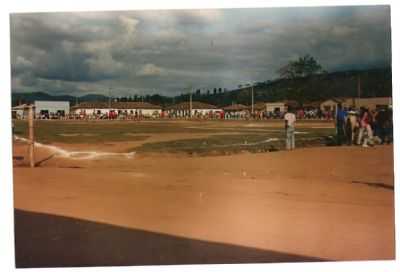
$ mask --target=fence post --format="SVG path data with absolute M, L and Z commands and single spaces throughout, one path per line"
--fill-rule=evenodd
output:
M 29 107 L 28 119 L 29 135 L 29 154 L 30 166 L 31 168 L 35 167 L 34 154 L 34 107 L 35 106 L 31 105 Z

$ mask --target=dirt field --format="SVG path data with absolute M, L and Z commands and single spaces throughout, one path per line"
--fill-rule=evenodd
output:
M 14 141 L 14 183 L 16 238 L 16 260 L 19 267 L 163 264 L 178 264 L 275 262 L 342 260 L 379 260 L 394 259 L 394 215 L 393 146 L 387 145 L 370 148 L 352 147 L 321 147 L 301 148 L 294 151 L 243 153 L 219 156 L 197 156 L 192 154 L 168 152 L 136 152 L 128 156 L 115 154 L 125 154 L 147 143 L 209 137 L 212 129 L 218 130 L 216 123 L 208 123 L 189 130 L 139 133 L 148 137 L 139 140 L 99 142 L 91 144 L 79 142 L 50 142 L 63 150 L 109 152 L 89 159 L 84 159 L 80 156 L 65 156 L 59 151 L 43 146 L 36 148 L 37 169 L 26 168 L 26 143 Z M 233 126 L 232 133 L 243 135 L 237 128 L 254 129 L 278 128 L 280 124 L 242 123 L 225 125 L 224 135 Z M 300 124 L 300 129 L 330 128 L 330 124 Z

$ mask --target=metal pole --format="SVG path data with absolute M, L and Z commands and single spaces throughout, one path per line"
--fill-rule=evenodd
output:
M 254 113 L 254 88 L 252 84 L 252 96 L 251 97 L 252 101 L 252 105 L 251 110 L 253 116 Z
M 189 107 L 190 113 L 189 111 L 189 116 L 191 119 L 192 115 L 192 92 L 190 92 L 190 96 Z
M 108 112 L 108 118 L 110 121 L 111 117 L 111 86 L 109 89 L 108 104 L 108 109 L 109 107 Z
M 357 109 L 359 106 L 361 95 L 361 88 L 360 75 L 358 75 L 358 98 L 359 98 L 356 104 L 357 104 Z
M 109 88 L 109 92 L 108 103 L 109 109 L 111 109 L 111 88 Z
M 33 105 L 30 105 L 29 108 L 28 118 L 29 134 L 29 153 L 30 167 L 33 168 L 35 167 L 34 158 L 34 116 Z

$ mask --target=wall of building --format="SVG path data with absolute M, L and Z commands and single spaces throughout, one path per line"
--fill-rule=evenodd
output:
M 266 103 L 266 111 L 269 112 L 274 112 L 276 108 L 280 108 L 279 109 L 280 112 L 284 112 L 285 110 L 285 104 L 283 103 Z
M 95 109 L 97 108 L 89 109 L 80 109 L 78 108 L 73 110 L 74 115 L 75 114 L 84 114 L 88 115 L 99 114 L 107 114 L 111 111 L 120 112 L 124 113 L 125 111 L 129 114 L 135 114 L 136 111 L 140 115 L 140 113 L 145 116 L 151 116 L 154 114 L 161 114 L 161 109 L 115 109 L 117 108 L 109 109 Z
M 41 111 L 48 111 L 50 115 L 51 114 L 57 114 L 58 111 L 64 111 L 65 114 L 69 114 L 70 110 L 70 105 L 69 101 L 36 101 L 34 102 L 35 108 L 35 114 L 40 114 Z
M 197 111 L 197 114 L 206 115 L 210 113 L 210 112 L 215 113 L 223 111 L 220 109 L 192 109 L 192 115 L 194 115 Z
M 320 107 L 321 111 L 331 111 L 335 110 L 335 108 L 337 104 L 338 103 L 334 101 L 330 99 L 331 100 L 327 100 L 321 103 Z
M 347 98 L 342 100 L 341 102 L 342 106 L 347 108 L 352 107 L 356 107 L 354 108 L 359 109 L 360 107 L 364 107 L 369 109 L 374 110 L 379 106 L 387 106 L 392 105 L 392 98 L 390 97 L 377 97 L 375 98 Z M 334 111 L 336 107 L 337 103 L 336 101 L 330 99 L 323 102 L 320 107 L 322 111 L 325 111 L 326 107 L 329 107 L 331 111 L 332 110 Z
M 193 116 L 197 115 L 201 115 L 205 116 L 209 114 L 210 112 L 213 113 L 217 113 L 222 111 L 222 109 L 192 109 L 191 114 Z M 190 111 L 189 109 L 185 110 L 177 110 L 171 109 L 166 111 L 167 114 L 174 114 L 178 117 L 180 117 L 189 116 Z
M 357 108 L 364 107 L 369 109 L 374 110 L 379 106 L 388 106 L 392 104 L 392 98 L 390 97 L 378 97 L 376 98 L 363 98 L 357 99 L 359 98 L 353 99 L 346 99 L 344 103 L 343 104 L 344 107 L 353 107 Z

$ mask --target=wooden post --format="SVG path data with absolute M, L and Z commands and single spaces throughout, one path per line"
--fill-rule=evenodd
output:
M 34 107 L 35 106 L 31 105 L 29 107 L 28 119 L 29 135 L 29 154 L 30 166 L 31 168 L 35 167 L 34 154 Z

